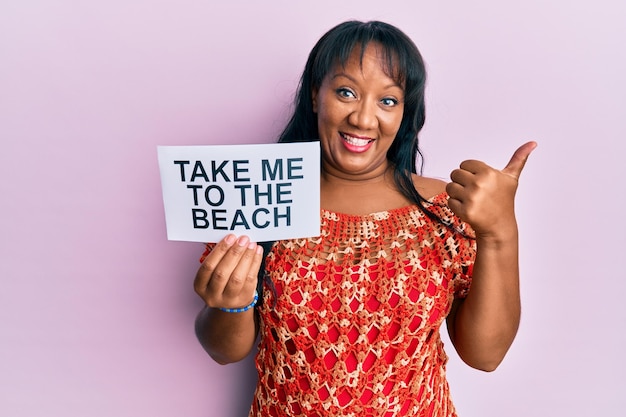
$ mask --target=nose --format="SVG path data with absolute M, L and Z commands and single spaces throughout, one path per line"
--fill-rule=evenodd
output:
M 349 123 L 361 130 L 371 130 L 377 128 L 378 122 L 376 111 L 377 109 L 376 104 L 371 102 L 370 100 L 362 100 L 354 104 L 356 106 L 350 114 L 348 119 Z

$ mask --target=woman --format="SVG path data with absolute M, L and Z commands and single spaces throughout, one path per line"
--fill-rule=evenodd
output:
M 261 246 L 243 236 L 230 235 L 205 251 L 194 288 L 207 304 L 195 322 L 198 338 L 211 357 L 223 364 L 241 360 L 252 350 L 260 332 L 259 352 L 256 359 L 259 381 L 249 416 L 456 416 L 445 375 L 446 357 L 438 331 L 444 319 L 456 351 L 468 365 L 489 372 L 498 366 L 513 341 L 519 322 L 518 243 L 513 203 L 520 171 L 536 143 L 530 142 L 518 149 L 505 169 L 498 170 L 478 161 L 465 161 L 452 174 L 450 184 L 417 175 L 418 134 L 423 125 L 425 70 L 419 51 L 405 33 L 383 22 L 342 22 L 323 36 L 310 53 L 299 87 L 294 114 L 279 141 L 288 142 L 319 139 L 322 152 L 321 177 L 321 236 L 275 242 L 266 257 Z M 257 305 L 258 270 L 266 272 L 262 302 Z

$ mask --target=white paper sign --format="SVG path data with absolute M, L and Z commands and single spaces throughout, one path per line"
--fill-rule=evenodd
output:
M 320 150 L 318 142 L 245 145 L 189 146 L 158 146 L 158 155 L 166 219 L 168 240 L 204 242 L 217 242 L 230 233 L 249 236 L 252 241 L 263 241 L 318 236 L 320 231 Z

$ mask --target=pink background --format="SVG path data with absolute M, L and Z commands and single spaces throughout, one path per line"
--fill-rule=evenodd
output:
M 336 23 L 349 18 L 387 20 L 405 30 L 421 48 L 429 68 L 428 121 L 422 137 L 427 175 L 443 178 L 464 159 L 477 158 L 502 168 L 517 145 L 531 139 L 540 142 L 525 170 L 518 196 L 524 314 L 518 337 L 503 365 L 492 375 L 463 366 L 451 349 L 449 373 L 454 398 L 461 416 L 615 416 L 626 408 L 624 376 L 626 343 L 624 251 L 625 247 L 624 158 L 626 91 L 626 8 L 623 1 L 535 0 L 508 2 L 492 0 L 432 2 L 418 1 L 319 1 L 297 4 L 291 1 L 229 2 L 142 0 L 79 1 L 65 0 L 3 0 L 0 11 L 0 416 L 145 416 L 160 417 L 243 416 L 249 405 L 254 376 L 251 360 L 223 368 L 211 362 L 194 339 L 193 320 L 201 305 L 191 288 L 201 244 L 166 241 L 155 146 L 271 142 L 285 121 L 294 89 L 310 48 L 320 35 Z

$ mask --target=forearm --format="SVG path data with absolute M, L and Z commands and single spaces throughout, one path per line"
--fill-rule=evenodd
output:
M 239 313 L 228 313 L 213 308 L 205 307 L 197 316 L 195 324 L 195 329 L 197 337 L 203 347 L 210 356 L 217 362 L 221 364 L 226 364 L 239 361 L 245 358 L 250 352 L 254 346 L 257 334 L 257 327 L 254 309 Z
M 477 251 L 471 289 L 466 299 L 459 304 L 450 327 L 450 334 L 456 349 L 463 360 L 473 367 L 487 371 L 494 370 L 502 360 L 512 343 L 519 325 L 521 307 L 520 303 L 517 229 L 515 226 L 507 238 L 492 239 L 476 237 Z

